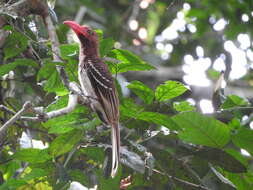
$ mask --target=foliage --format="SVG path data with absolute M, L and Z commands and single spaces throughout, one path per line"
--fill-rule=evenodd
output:
M 167 22 L 168 10 L 180 10 L 182 5 L 169 5 L 163 1 L 156 1 L 147 13 L 148 19 L 144 21 L 149 31 L 142 56 L 138 55 L 137 49 L 130 48 L 131 38 L 129 33 L 123 40 L 123 48 L 115 47 L 120 35 L 119 28 L 124 28 L 120 19 L 123 11 L 129 8 L 132 2 L 124 0 L 115 1 L 109 6 L 107 2 L 104 9 L 102 1 L 96 3 L 91 0 L 80 0 L 73 4 L 75 9 L 81 5 L 85 5 L 92 14 L 90 19 L 102 20 L 104 35 L 102 30 L 97 30 L 100 38 L 100 55 L 108 65 L 112 74 L 115 74 L 120 102 L 120 119 L 122 142 L 122 147 L 129 151 L 129 157 L 122 156 L 126 164 L 128 160 L 131 166 L 122 163 L 115 179 L 105 179 L 103 173 L 103 165 L 108 155 L 103 145 L 110 144 L 110 130 L 104 127 L 94 112 L 84 105 L 78 105 L 72 112 L 62 116 L 53 118 L 45 122 L 35 122 L 20 120 L 14 123 L 0 139 L 0 190 L 45 189 L 68 189 L 71 181 L 77 181 L 83 185 L 90 188 L 98 183 L 98 188 L 104 190 L 119 189 L 120 180 L 130 175 L 133 179 L 128 189 L 189 189 L 193 188 L 190 184 L 201 185 L 213 190 L 220 189 L 233 189 L 244 190 L 253 188 L 252 158 L 253 154 L 253 132 L 251 128 L 252 112 L 252 101 L 236 95 L 227 95 L 219 111 L 212 114 L 204 114 L 199 111 L 199 107 L 190 103 L 187 94 L 192 92 L 182 80 L 168 80 L 150 85 L 150 79 L 146 80 L 128 79 L 127 85 L 121 82 L 118 75 L 125 76 L 130 72 L 138 73 L 155 71 L 159 65 L 150 62 L 146 55 L 155 51 L 152 46 L 155 35 L 163 28 Z M 15 20 L 5 15 L 10 25 L 4 27 L 3 31 L 10 31 L 8 36 L 1 52 L 4 56 L 0 63 L 1 90 L 0 102 L 15 112 L 20 110 L 25 100 L 31 100 L 35 106 L 44 106 L 46 112 L 61 109 L 67 105 L 69 92 L 64 86 L 56 68 L 57 64 L 63 66 L 70 80 L 78 83 L 77 68 L 79 46 L 75 43 L 66 43 L 67 28 L 60 24 L 57 32 L 61 43 L 60 48 L 62 62 L 54 62 L 52 56 L 51 43 L 40 38 L 47 39 L 43 26 L 37 34 L 29 28 L 31 21 L 38 22 L 38 18 L 30 17 Z M 238 21 L 234 10 L 243 11 L 249 14 L 250 9 L 247 2 L 233 0 L 229 4 L 216 0 L 200 1 L 186 0 L 193 7 L 185 15 L 189 22 L 195 24 L 198 31 L 189 38 L 190 33 L 181 33 L 181 38 L 175 43 L 177 48 L 176 53 L 171 55 L 171 62 L 180 64 L 182 56 L 188 51 L 193 51 L 192 44 L 205 41 L 211 57 L 215 57 L 220 47 L 214 39 L 205 38 L 211 30 L 208 20 L 210 14 L 218 18 L 222 16 L 230 21 L 227 29 L 224 33 L 224 38 L 233 39 L 241 32 L 248 31 L 251 35 L 252 27 Z M 56 7 L 61 21 L 75 12 L 67 1 L 59 1 Z M 0 110 L 0 121 L 2 125 L 12 117 L 11 113 Z M 31 137 L 33 146 L 22 146 L 24 131 Z M 139 164 L 144 166 L 146 172 L 142 173 L 133 170 Z M 250 156 L 241 155 L 241 150 L 246 150 Z M 15 78 L 9 77 L 10 70 L 15 72 Z M 244 80 L 251 84 L 251 74 Z M 130 96 L 124 95 L 123 90 L 129 90 Z M 110 15 L 104 11 L 113 7 Z M 33 55 L 29 54 L 28 48 L 32 49 Z M 17 28 L 20 23 L 25 27 Z M 248 120 L 242 116 L 249 115 Z M 35 146 L 37 142 L 41 147 Z M 103 21 L 104 17 L 109 21 Z

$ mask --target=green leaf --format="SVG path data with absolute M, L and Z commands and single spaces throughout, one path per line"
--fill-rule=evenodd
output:
M 95 32 L 96 32 L 100 42 L 103 40 L 103 31 L 100 29 L 96 29 Z
M 30 59 L 15 59 L 15 61 L 10 63 L 6 64 L 0 66 L 0 76 L 4 75 L 5 74 L 9 73 L 9 71 L 13 70 L 18 66 L 25 66 L 38 67 L 37 63 L 34 61 Z
M 43 86 L 44 90 L 50 93 L 55 93 L 59 96 L 63 96 L 69 93 L 68 92 L 68 91 L 63 84 L 59 75 L 59 74 L 56 69 L 56 65 L 62 65 L 62 63 L 54 62 L 46 62 L 39 71 L 37 77 L 37 81 L 44 79 L 46 79 L 47 80 L 45 84 Z
M 248 105 L 248 102 L 244 99 L 236 95 L 231 95 L 227 96 L 227 97 L 225 101 L 222 105 L 223 110 L 224 109 L 227 109 L 239 106 L 244 106 Z
M 50 104 L 47 108 L 47 112 L 48 112 L 59 109 L 66 107 L 68 103 L 68 96 L 66 95 L 64 96 L 59 97 L 56 101 Z
M 112 65 L 109 65 L 112 73 L 114 74 L 119 73 L 130 71 L 138 71 L 151 70 L 155 68 L 155 67 L 152 66 L 145 62 L 137 56 L 129 51 L 128 50 L 118 49 L 113 49 L 108 55 L 108 56 L 116 59 L 120 61 L 122 61 L 121 62 L 111 66 Z
M 227 172 L 223 172 L 226 173 L 226 178 L 227 178 L 235 185 L 237 190 L 245 190 L 252 189 L 253 183 L 252 184 L 253 178 L 253 177 L 252 173 L 250 173 L 238 174 Z
M 165 101 L 176 97 L 179 96 L 184 93 L 187 89 L 182 83 L 175 81 L 166 81 L 165 84 L 162 84 L 158 86 L 155 92 L 155 96 L 158 101 Z
M 51 159 L 51 156 L 48 154 L 47 149 L 42 149 L 44 150 L 38 149 L 29 148 L 27 149 L 23 149 L 15 153 L 14 156 L 15 159 L 20 160 L 25 162 L 34 163 L 41 163 L 45 162 L 50 159 Z
M 56 69 L 56 63 L 52 62 L 45 62 L 41 68 L 40 69 L 37 75 L 37 81 L 39 81 L 43 79 L 48 79 Z
M 54 140 L 51 144 L 49 148 L 50 154 L 51 154 L 55 157 L 63 154 L 70 151 L 79 141 L 83 136 L 83 135 L 82 131 L 78 130 L 73 130 L 71 131 L 63 134 L 59 136 L 55 139 Z
M 49 129 L 48 133 L 59 134 L 67 133 L 68 132 L 74 129 L 86 128 L 85 127 L 86 122 L 89 122 L 89 120 L 85 118 L 84 120 L 84 113 L 88 112 L 87 111 L 87 108 L 84 106 L 80 106 L 82 105 L 78 106 L 71 112 L 63 116 L 58 117 L 51 119 L 44 123 L 43 124 L 44 127 L 49 128 Z M 68 103 L 68 96 L 62 96 L 64 97 L 60 97 L 55 103 L 50 105 L 47 110 L 48 112 L 51 111 L 60 109 L 66 107 Z
M 242 127 L 237 133 L 232 136 L 232 140 L 235 145 L 241 148 L 247 150 L 252 156 L 253 154 L 253 131 L 249 129 Z
M 51 126 L 48 132 L 50 134 L 62 134 L 67 133 L 75 129 L 70 125 L 73 123 L 69 123 L 66 125 L 64 116 L 63 116 L 57 120 L 56 123 L 56 125 L 54 126 L 52 125 L 50 124 L 55 122 L 56 121 L 53 121 L 49 123 L 45 124 L 48 126 Z M 75 124 L 74 122 L 73 124 Z M 61 125 L 62 123 L 62 127 Z
M 179 102 L 173 102 L 173 106 L 175 110 L 179 112 L 190 111 L 194 111 L 196 109 L 192 104 L 191 106 L 190 102 L 186 101 L 183 101 Z
M 128 98 L 129 99 L 124 99 L 122 103 L 120 105 L 120 116 L 123 117 L 123 116 L 125 117 L 136 118 L 138 114 L 139 114 L 145 109 L 141 106 L 140 106 L 133 101 L 132 99 Z
M 27 48 L 28 41 L 27 37 L 20 33 L 15 31 L 12 31 L 12 32 L 8 37 L 5 44 L 4 48 L 5 60 L 9 59 L 10 58 L 14 57 L 18 55 L 22 52 Z
M 102 124 L 101 120 L 97 118 L 93 118 L 95 119 L 90 120 L 85 123 L 82 124 L 84 125 L 82 125 L 85 130 L 94 130 L 95 128 L 96 127 Z
M 87 175 L 83 175 L 83 171 L 82 170 L 74 169 L 70 169 L 72 170 L 68 170 L 68 174 L 71 178 L 72 181 L 77 181 L 83 185 L 86 186 L 88 186 L 89 182 L 89 176 Z
M 4 170 L 4 175 L 6 180 L 11 179 L 9 178 L 13 178 L 12 177 L 21 166 L 21 161 L 14 159 L 4 164 L 1 164 L 0 169 L 0 170 Z M 2 153 L 1 159 L 3 160 L 5 156 Z
M 48 175 L 48 172 L 40 168 L 36 168 L 32 169 L 32 171 L 24 176 L 22 179 L 26 181 L 30 181 L 30 180 L 42 177 Z
M 7 181 L 3 184 L 0 186 L 0 190 L 15 190 L 22 186 L 27 184 L 28 183 L 24 180 L 20 180 L 20 179 L 18 180 L 13 178 Z
M 119 188 L 120 181 L 122 177 L 122 173 L 121 168 L 120 166 L 116 176 L 113 178 L 109 178 L 107 179 L 103 177 L 103 173 L 101 172 L 104 172 L 100 169 L 101 170 L 97 170 L 96 175 L 98 178 L 99 184 L 98 182 L 99 186 L 98 184 L 98 189 L 105 190 L 116 190 L 116 189 L 118 190 Z
M 87 111 L 87 108 L 84 106 L 79 105 L 71 112 L 65 115 L 53 118 L 44 123 L 43 124 L 44 127 L 49 128 L 49 129 L 48 133 L 52 134 L 61 134 L 66 133 L 74 129 L 79 129 L 84 128 L 84 126 L 89 120 L 85 118 L 84 119 L 84 115 Z M 47 109 L 48 112 L 51 111 L 60 109 L 66 107 L 68 103 L 68 96 L 62 96 L 64 97 L 60 97 L 55 103 L 50 105 Z
M 244 164 L 240 162 L 240 161 L 230 154 L 220 149 L 216 148 L 202 147 L 204 148 L 200 149 L 193 154 L 211 163 L 221 167 L 228 171 L 236 173 L 241 173 L 246 172 L 246 168 Z
M 179 133 L 179 138 L 186 142 L 201 145 L 203 145 L 216 148 L 221 148 L 225 146 L 228 142 L 230 139 L 230 131 L 229 127 L 225 124 L 213 118 L 202 115 L 196 112 L 184 112 L 172 117 L 172 120 L 182 129 Z
M 114 40 L 111 38 L 108 38 L 104 39 L 100 42 L 99 47 L 100 52 L 100 56 L 103 57 L 109 53 L 113 47 L 114 45 Z
M 65 44 L 60 46 L 61 56 L 64 59 L 69 59 L 74 56 L 78 56 L 79 54 L 79 45 L 76 43 L 72 43 L 74 44 Z
M 130 89 L 137 95 L 147 104 L 151 104 L 154 98 L 154 94 L 153 90 L 141 82 L 139 81 L 132 81 L 127 87 Z
M 167 127 L 167 128 L 172 130 L 176 130 L 181 129 L 176 125 L 175 124 L 171 118 L 166 115 L 155 112 L 144 112 L 140 113 L 137 117 L 137 119 L 142 120 L 153 123 L 163 126 Z
M 88 147 L 86 148 L 81 150 L 81 152 L 87 155 L 89 159 L 91 159 L 97 162 L 102 162 L 103 164 L 104 158 L 104 149 L 103 149 L 99 147 Z
M 50 93 L 51 91 L 51 93 L 55 93 L 59 96 L 63 96 L 69 93 L 68 92 L 68 91 L 62 83 L 62 82 L 58 73 L 55 69 L 49 78 L 44 86 L 44 90 Z
M 228 148 L 229 149 L 225 149 L 225 152 L 229 154 L 239 161 L 241 163 L 246 167 L 248 166 L 248 161 L 247 157 L 243 156 L 240 151 L 234 149 Z

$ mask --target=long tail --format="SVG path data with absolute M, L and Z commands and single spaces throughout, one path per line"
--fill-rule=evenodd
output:
M 116 174 L 118 169 L 120 157 L 120 131 L 118 125 L 119 124 L 115 124 L 111 126 L 111 134 L 112 150 L 112 163 L 111 176 L 112 178 L 115 177 Z

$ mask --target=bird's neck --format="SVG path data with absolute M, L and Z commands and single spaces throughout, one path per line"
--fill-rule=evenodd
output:
M 99 56 L 99 52 L 98 43 L 94 41 L 87 40 L 86 38 L 80 38 L 80 55 L 82 55 L 86 57 L 94 58 L 98 58 Z

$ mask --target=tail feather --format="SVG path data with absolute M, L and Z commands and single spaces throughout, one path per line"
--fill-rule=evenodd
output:
M 116 174 L 118 169 L 120 157 L 120 133 L 119 129 L 118 124 L 111 126 L 111 134 L 112 150 L 112 163 L 111 176 L 114 177 L 115 177 Z

